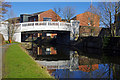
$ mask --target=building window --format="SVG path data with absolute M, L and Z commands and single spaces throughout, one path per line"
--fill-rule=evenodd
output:
M 50 18 L 43 18 L 43 21 L 52 21 L 52 19 Z

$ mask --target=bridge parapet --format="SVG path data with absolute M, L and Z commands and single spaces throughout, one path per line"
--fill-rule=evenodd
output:
M 37 22 L 30 22 L 20 23 L 16 24 L 17 27 L 21 27 L 20 28 L 21 33 L 23 31 L 31 31 L 44 30 L 55 30 L 66 31 L 70 31 L 72 24 L 71 23 L 61 22 L 45 21 L 41 21 Z

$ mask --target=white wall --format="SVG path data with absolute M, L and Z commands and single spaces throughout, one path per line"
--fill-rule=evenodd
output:
M 0 32 L 3 36 L 5 40 L 8 40 L 8 22 L 0 22 Z M 18 28 L 17 32 L 14 34 L 13 39 L 14 40 L 17 42 L 21 42 L 21 35 L 20 28 Z M 4 23 L 4 24 L 3 25 L 3 23 Z
M 17 42 L 21 42 L 21 32 L 17 33 L 15 33 L 13 37 L 13 41 L 14 40 Z
M 8 30 L 7 25 L 8 27 L 8 22 L 0 22 L 0 32 L 3 36 L 5 40 L 8 40 Z M 3 25 L 3 23 L 4 23 L 4 24 Z

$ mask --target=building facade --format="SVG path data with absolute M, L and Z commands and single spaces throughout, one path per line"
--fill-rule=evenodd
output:
M 90 12 L 86 12 L 84 13 L 76 15 L 73 19 L 72 17 L 72 20 L 79 20 L 80 21 L 79 25 L 80 27 L 79 31 L 79 35 L 82 37 L 89 36 L 98 36 L 101 29 L 99 26 L 100 19 L 98 15 L 96 14 L 94 14 Z
M 20 17 L 20 21 L 21 23 L 25 22 L 29 22 L 40 21 L 61 21 L 61 17 L 55 13 L 52 9 L 47 10 L 49 11 L 45 11 L 32 14 L 21 14 Z
M 80 24 L 78 25 L 83 26 L 88 26 L 99 27 L 99 21 L 100 23 L 99 18 L 99 16 L 90 12 L 84 12 L 86 13 L 79 14 L 74 17 L 73 20 L 79 20 L 80 22 Z

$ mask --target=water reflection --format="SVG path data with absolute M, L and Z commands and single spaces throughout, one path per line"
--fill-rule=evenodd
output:
M 27 49 L 32 57 L 36 60 L 36 62 L 42 65 L 47 67 L 47 69 L 51 75 L 55 77 L 56 78 L 120 78 L 120 69 L 119 56 L 114 56 L 114 57 L 110 55 L 108 57 L 108 53 L 101 50 L 93 49 L 79 49 L 72 47 L 60 45 L 46 45 L 48 44 L 43 45 L 31 44 L 29 49 Z

